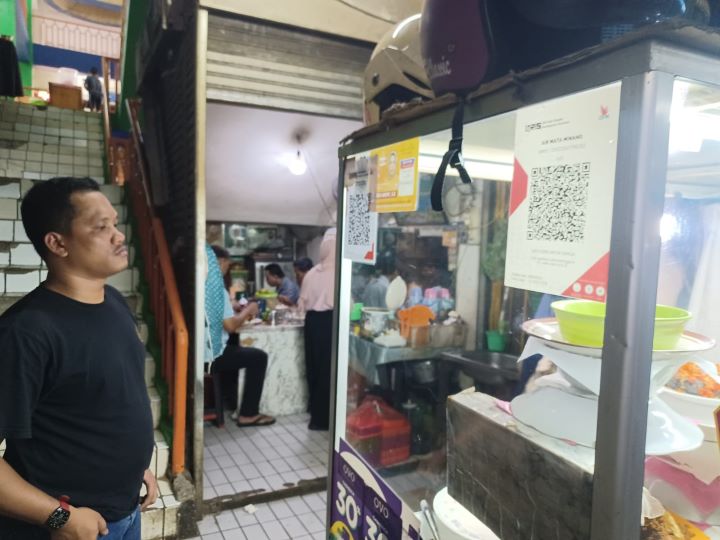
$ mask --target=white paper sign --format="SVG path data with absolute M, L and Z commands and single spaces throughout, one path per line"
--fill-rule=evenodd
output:
M 375 264 L 377 247 L 378 227 L 378 213 L 370 210 L 370 175 L 371 175 L 369 154 L 362 154 L 349 159 L 345 162 L 345 207 L 344 236 L 344 257 L 356 262 L 367 264 Z
M 518 110 L 516 120 L 514 173 L 510 201 L 505 278 L 506 286 L 552 294 L 605 301 L 607 284 L 621 84 L 620 82 Z

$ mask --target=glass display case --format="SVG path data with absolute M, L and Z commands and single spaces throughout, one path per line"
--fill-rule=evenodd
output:
M 714 412 L 720 404 L 716 341 L 720 336 L 720 272 L 720 158 L 720 36 L 709 30 L 677 26 L 649 28 L 528 73 L 495 81 L 481 88 L 466 102 L 463 153 L 472 184 L 465 185 L 449 170 L 443 189 L 443 213 L 430 210 L 430 188 L 450 138 L 452 108 L 434 103 L 399 114 L 392 125 L 366 128 L 340 148 L 342 195 L 340 200 L 333 370 L 333 465 L 328 490 L 328 534 L 331 539 L 543 539 L 720 538 L 720 461 Z

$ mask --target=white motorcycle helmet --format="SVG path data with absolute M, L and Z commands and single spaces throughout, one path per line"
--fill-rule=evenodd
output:
M 364 119 L 366 125 L 378 122 L 383 112 L 396 103 L 406 103 L 416 98 L 432 99 L 434 95 L 424 68 L 420 47 L 420 22 L 421 14 L 416 14 L 400 22 L 379 41 L 372 54 L 364 75 L 364 96 L 365 110 Z

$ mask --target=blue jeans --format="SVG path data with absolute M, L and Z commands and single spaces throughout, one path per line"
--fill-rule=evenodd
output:
M 105 536 L 99 536 L 97 540 L 141 540 L 141 517 L 140 508 L 139 505 L 135 512 L 120 520 L 107 523 L 109 534 Z

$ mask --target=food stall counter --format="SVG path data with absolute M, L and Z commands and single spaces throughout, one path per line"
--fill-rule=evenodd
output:
M 241 346 L 258 348 L 268 353 L 268 365 L 260 405 L 260 409 L 263 413 L 278 416 L 302 413 L 307 410 L 308 396 L 305 367 L 303 324 L 298 323 L 276 325 L 264 324 L 249 325 L 241 328 L 239 340 Z M 240 370 L 238 387 L 241 398 L 244 381 L 244 370 Z
M 456 353 L 461 351 L 456 347 L 442 347 L 438 348 L 428 347 L 419 348 L 405 347 L 385 347 L 364 338 L 350 334 L 348 355 L 351 360 L 353 368 L 375 384 L 380 383 L 380 376 L 376 367 L 392 363 L 440 358 L 445 353 Z

